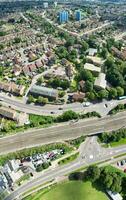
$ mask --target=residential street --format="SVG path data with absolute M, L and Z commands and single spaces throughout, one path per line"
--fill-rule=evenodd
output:
M 94 104 L 92 104 L 88 107 L 82 107 L 84 106 L 80 103 L 75 103 L 60 105 L 48 105 L 48 104 L 44 106 L 38 106 L 27 104 L 24 102 L 20 100 L 13 98 L 7 96 L 7 94 L 5 97 L 5 94 L 0 94 L 0 97 L 1 103 L 6 104 L 17 110 L 24 112 L 29 113 L 40 115 L 52 115 L 51 112 L 53 112 L 55 116 L 56 115 L 62 114 L 63 112 L 69 110 L 73 110 L 77 112 L 81 112 L 85 113 L 95 111 L 102 115 L 103 116 L 107 115 L 110 110 L 119 104 L 123 104 L 126 103 L 126 99 L 124 100 L 118 100 L 104 101 L 100 103 Z M 62 107 L 62 110 L 59 110 L 60 107 Z M 104 105 L 107 104 L 107 107 Z

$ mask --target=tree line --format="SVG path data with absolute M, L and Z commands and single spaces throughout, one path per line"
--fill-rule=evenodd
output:
M 117 142 L 121 140 L 122 139 L 126 138 L 126 129 L 120 129 L 117 131 L 108 132 L 106 133 L 107 132 L 99 134 L 99 136 L 98 136 L 101 142 L 104 143 L 108 144 L 109 143 L 113 142 Z

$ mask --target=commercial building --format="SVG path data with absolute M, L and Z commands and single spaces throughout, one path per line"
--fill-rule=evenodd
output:
M 59 14 L 59 22 L 62 23 L 68 22 L 68 11 L 61 11 Z
M 39 85 L 35 85 L 30 89 L 30 93 L 34 95 L 48 97 L 46 98 L 56 99 L 54 100 L 58 99 L 58 90 L 46 87 L 38 86 Z
M 75 14 L 76 18 L 77 21 L 81 21 L 81 11 L 79 10 L 77 10 Z

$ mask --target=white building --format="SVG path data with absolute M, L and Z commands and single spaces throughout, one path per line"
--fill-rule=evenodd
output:
M 44 2 L 43 5 L 44 8 L 48 8 L 48 2 Z
M 106 87 L 107 82 L 105 78 L 107 76 L 103 73 L 100 73 L 99 75 L 95 80 L 94 86 L 100 89 L 105 89 Z
M 89 63 L 87 63 L 84 65 L 84 69 L 88 70 L 97 74 L 99 74 L 101 72 L 101 68 Z
M 95 56 L 87 56 L 87 59 L 94 64 L 94 65 L 99 66 L 103 65 L 104 61 L 102 58 Z

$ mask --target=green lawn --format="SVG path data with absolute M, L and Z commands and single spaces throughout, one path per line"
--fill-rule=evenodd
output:
M 125 145 L 126 143 L 126 138 L 122 138 L 120 141 L 116 142 L 112 142 L 110 143 L 111 147 L 117 147 L 115 146 Z
M 77 159 L 77 158 L 79 154 L 80 153 L 76 153 L 70 156 L 68 156 L 68 157 L 63 159 L 58 162 L 59 165 L 63 165 L 73 161 L 76 159 Z
M 98 188 L 97 189 L 91 185 L 91 182 L 84 182 L 86 183 L 79 181 L 72 181 L 70 182 L 66 182 L 53 187 L 52 189 L 41 190 L 41 191 L 26 198 L 25 200 L 106 200 L 108 199 L 105 193 L 103 192 Z

